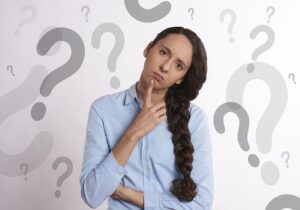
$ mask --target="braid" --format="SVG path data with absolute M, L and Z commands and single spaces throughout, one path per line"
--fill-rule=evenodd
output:
M 190 132 L 188 128 L 188 123 L 190 118 L 190 114 L 189 109 L 190 101 L 185 95 L 176 93 L 177 91 L 176 87 L 170 87 L 166 96 L 166 101 L 168 121 L 168 128 L 173 134 L 172 140 L 174 145 L 174 150 L 176 165 L 177 169 L 182 173 L 183 177 L 178 179 L 173 180 L 171 191 L 180 201 L 191 201 L 196 196 L 197 192 L 196 193 L 197 186 L 191 178 L 191 174 L 194 148 L 191 142 L 191 137 Z

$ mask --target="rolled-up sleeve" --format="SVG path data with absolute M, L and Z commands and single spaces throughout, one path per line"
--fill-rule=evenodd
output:
M 84 154 L 82 168 L 80 178 L 81 197 L 88 206 L 92 208 L 96 208 L 109 196 L 115 191 L 121 181 L 122 177 L 126 174 L 126 169 L 118 163 L 113 154 L 110 150 L 108 146 L 107 139 L 105 133 L 103 119 L 101 115 L 101 111 L 99 107 L 96 108 L 94 102 L 90 108 L 87 126 L 84 150 Z
M 193 143 L 194 149 L 193 158 L 193 168 L 191 172 L 191 177 L 197 186 L 197 194 L 192 201 L 188 202 L 182 202 L 177 199 L 171 192 L 162 192 L 162 193 L 147 191 L 144 192 L 144 206 L 145 210 L 159 209 L 168 210 L 174 209 L 177 210 L 209 210 L 212 208 L 213 196 L 214 185 L 213 184 L 213 169 L 212 148 L 210 130 L 207 115 L 198 107 L 193 118 L 194 122 L 191 131 L 191 139 Z

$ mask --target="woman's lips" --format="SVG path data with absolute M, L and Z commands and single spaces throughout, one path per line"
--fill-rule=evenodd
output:
M 163 79 L 160 75 L 155 72 L 154 71 L 153 78 L 158 81 L 164 80 Z

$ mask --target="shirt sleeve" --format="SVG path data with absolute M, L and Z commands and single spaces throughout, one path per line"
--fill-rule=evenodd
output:
M 158 210 L 156 209 L 169 210 L 211 210 L 213 198 L 213 174 L 212 151 L 210 131 L 208 122 L 206 114 L 202 111 L 200 112 L 196 112 L 196 119 L 194 118 L 196 122 L 191 130 L 191 139 L 193 143 L 194 147 L 193 159 L 193 168 L 191 172 L 191 176 L 194 182 L 196 183 L 198 191 L 197 194 L 192 201 L 188 202 L 180 202 L 170 191 L 161 193 L 148 191 L 144 191 L 144 210 Z
M 126 174 L 126 169 L 118 163 L 113 154 L 110 150 L 108 146 L 104 128 L 103 119 L 93 104 L 90 109 L 89 114 L 87 126 L 82 169 L 80 179 L 81 196 L 84 201 L 88 206 L 92 208 L 96 208 L 109 196 L 115 191 L 121 181 L 122 177 Z

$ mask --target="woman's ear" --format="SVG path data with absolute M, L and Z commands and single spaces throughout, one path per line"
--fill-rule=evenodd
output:
M 151 41 L 144 50 L 143 54 L 145 58 L 146 57 L 147 57 L 149 51 L 151 47 L 151 45 L 153 41 Z

